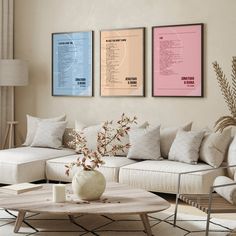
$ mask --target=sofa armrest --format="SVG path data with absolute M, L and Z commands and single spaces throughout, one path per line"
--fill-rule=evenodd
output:
M 175 212 L 174 215 L 174 226 L 176 226 L 177 213 L 179 197 L 180 196 L 180 192 L 181 176 L 185 174 L 189 174 L 199 172 L 203 172 L 213 170 L 221 169 L 225 169 L 231 167 L 236 167 L 236 165 L 229 165 L 231 166 L 226 166 L 215 168 L 210 168 L 202 170 L 192 171 L 185 172 L 179 173 L 178 182 L 178 188 L 176 196 Z M 232 185 L 236 185 L 236 182 L 234 183 L 218 185 L 213 185 L 210 187 L 209 196 L 208 208 L 207 217 L 207 223 L 206 230 L 208 233 L 209 227 L 209 223 L 211 211 L 212 203 L 213 193 L 215 188 L 218 188 Z
M 200 170 L 190 171 L 179 173 L 178 180 L 177 194 L 179 194 L 180 190 L 181 183 L 181 179 L 182 175 L 194 173 L 201 172 L 209 171 L 213 170 L 222 169 L 226 169 L 232 167 L 236 167 L 236 165 L 229 165 L 227 166 L 223 166 L 215 168 L 202 169 Z M 210 191 L 211 193 L 211 190 Z
M 236 182 L 227 184 L 217 185 L 213 185 L 212 187 L 212 191 L 216 188 L 224 187 L 236 185 Z

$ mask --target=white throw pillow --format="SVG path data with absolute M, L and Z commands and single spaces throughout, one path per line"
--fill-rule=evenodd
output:
M 83 134 L 87 141 L 87 147 L 91 150 L 96 150 L 97 148 L 97 140 L 98 132 L 102 131 L 101 130 L 102 124 L 93 125 L 91 126 L 87 126 L 81 122 L 77 120 L 76 122 L 75 120 L 75 130 L 78 132 Z M 130 136 L 126 135 L 119 140 L 121 141 L 115 140 L 110 144 L 113 145 L 127 145 L 125 144 L 129 143 L 129 137 Z M 124 150 L 124 152 L 121 150 L 115 154 L 118 156 L 123 156 L 128 154 L 128 150 L 126 147 Z M 144 122 L 139 128 L 143 128 L 143 129 L 148 127 L 148 122 Z M 133 126 L 134 127 L 137 125 Z
M 85 137 L 87 141 L 87 146 L 89 150 L 96 150 L 97 148 L 97 140 L 98 132 L 101 130 L 102 124 L 93 125 L 89 126 L 87 126 L 79 121 L 75 121 L 75 128 L 76 132 L 81 133 L 83 134 L 81 136 Z
M 156 126 L 158 127 L 147 129 L 139 129 L 141 128 L 132 129 L 129 133 L 129 137 L 131 146 L 128 153 L 127 157 L 130 159 L 147 160 L 157 160 L 161 158 L 160 149 L 160 126 Z
M 120 141 L 118 140 L 114 140 L 114 142 L 112 142 L 112 145 L 121 145 L 125 146 L 125 145 L 130 143 L 129 134 L 129 133 L 125 135 L 121 138 L 120 137 Z M 136 125 L 134 125 L 131 127 L 131 131 L 133 129 L 146 129 L 149 125 L 149 123 L 148 122 L 144 122 L 143 124 L 135 128 Z M 127 156 L 129 151 L 129 148 L 124 148 L 123 152 L 122 150 L 121 150 L 116 153 L 116 156 Z
M 39 122 L 35 135 L 32 143 L 31 146 L 42 147 L 57 148 L 61 148 L 62 144 L 62 137 L 66 127 L 67 123 L 66 121 L 57 122 L 49 121 L 42 121 L 40 122 Z
M 25 146 L 30 146 L 32 144 L 37 128 L 40 121 L 65 121 L 66 117 L 66 115 L 64 115 L 57 117 L 45 119 L 40 118 L 27 115 L 27 133 L 25 141 L 23 144 Z
M 229 166 L 234 165 L 236 165 L 236 136 L 234 136 L 233 140 L 230 145 L 228 150 L 228 154 L 227 163 Z M 236 167 L 231 167 L 227 169 L 228 171 L 228 176 L 233 179 L 234 177 L 234 175 L 236 171 Z
M 161 128 L 160 133 L 160 142 L 161 156 L 165 158 L 168 158 L 168 155 L 172 144 L 175 138 L 178 131 L 179 130 L 190 131 L 192 126 L 192 122 L 191 122 L 187 124 L 179 127 L 167 127 Z
M 204 135 L 204 131 L 185 131 L 179 130 L 177 133 L 176 137 L 171 147 L 168 158 L 170 160 L 183 162 L 191 164 L 197 164 L 197 162 L 199 158 L 199 151 L 202 140 Z
M 227 129 L 220 133 L 221 132 L 213 133 L 206 133 L 203 139 L 200 149 L 200 157 L 199 159 L 216 168 L 220 166 L 222 163 L 224 159 L 225 153 L 226 153 L 231 140 L 231 129 Z
M 215 188 L 215 191 L 226 200 L 232 204 L 236 204 L 236 185 L 230 185 L 232 186 L 228 186 Z M 213 185 L 215 186 L 220 185 L 230 184 L 235 183 L 233 180 L 225 176 L 217 176 L 215 180 Z

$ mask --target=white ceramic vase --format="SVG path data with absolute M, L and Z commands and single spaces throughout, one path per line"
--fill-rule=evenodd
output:
M 83 170 L 79 170 L 74 176 L 72 180 L 72 185 L 73 193 L 81 199 L 84 200 L 95 200 L 99 199 L 105 190 L 106 185 L 106 181 L 104 175 L 100 172 L 96 170 L 87 170 L 89 171 Z

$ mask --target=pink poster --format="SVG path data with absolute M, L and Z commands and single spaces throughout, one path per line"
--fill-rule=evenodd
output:
M 192 25 L 162 26 L 152 28 L 153 52 L 153 96 L 164 96 L 203 97 L 203 24 L 194 24 Z

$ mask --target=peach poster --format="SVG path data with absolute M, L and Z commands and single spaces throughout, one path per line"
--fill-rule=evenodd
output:
M 100 53 L 101 59 L 100 61 L 101 65 L 101 96 L 144 96 L 144 28 L 136 28 L 132 29 L 127 29 L 113 30 L 101 31 L 101 55 Z
M 203 96 L 202 88 L 203 86 L 203 72 L 202 63 L 203 57 L 202 52 L 203 47 L 202 43 L 203 35 L 203 24 L 195 24 L 191 25 L 185 25 L 153 27 L 152 31 L 153 43 L 153 96 L 174 96 L 195 97 L 199 97 Z

